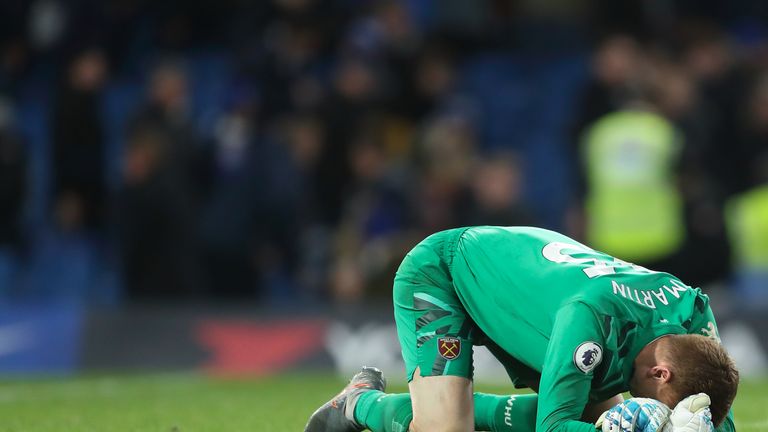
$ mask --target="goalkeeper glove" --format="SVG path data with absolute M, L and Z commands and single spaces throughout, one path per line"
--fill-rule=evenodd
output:
M 663 432 L 714 432 L 715 430 L 712 420 L 710 408 L 711 401 L 708 395 L 704 393 L 700 393 L 688 397 L 679 402 L 670 415 L 669 422 L 664 428 Z
M 596 428 L 604 432 L 633 432 L 637 431 L 648 432 L 662 431 L 662 427 L 666 424 L 671 411 L 666 405 L 659 401 L 648 398 L 631 398 L 620 403 L 603 413 L 596 423 Z

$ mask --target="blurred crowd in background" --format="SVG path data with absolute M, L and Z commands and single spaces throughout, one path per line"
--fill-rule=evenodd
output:
M 559 230 L 596 248 L 654 269 L 671 271 L 693 286 L 720 286 L 754 305 L 768 297 L 768 115 L 768 5 L 761 1 L 453 0 L 276 0 L 268 1 L 0 0 L 0 296 L 4 299 L 73 299 L 101 305 L 148 299 L 252 299 L 265 303 L 349 303 L 388 297 L 393 275 L 404 254 L 423 237 L 438 230 L 467 225 L 532 225 Z

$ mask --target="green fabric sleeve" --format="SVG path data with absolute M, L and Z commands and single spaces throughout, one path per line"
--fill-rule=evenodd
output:
M 539 391 L 539 398 L 536 430 L 543 432 L 595 432 L 595 425 L 579 421 L 587 402 L 594 371 L 603 358 L 604 338 L 597 319 L 591 308 L 581 302 L 574 302 L 565 305 L 557 312 L 546 354 Z
M 726 418 L 720 426 L 716 428 L 716 432 L 735 432 L 736 430 L 733 418 L 733 412 L 734 411 L 730 410 Z

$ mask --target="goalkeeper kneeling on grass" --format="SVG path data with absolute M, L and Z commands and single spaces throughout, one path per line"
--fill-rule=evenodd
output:
M 409 394 L 385 394 L 385 381 L 377 368 L 364 367 L 344 390 L 310 416 L 305 432 L 352 432 L 368 429 L 375 432 L 563 431 L 722 432 L 735 430 L 730 410 L 738 385 L 738 371 L 720 343 L 708 296 L 670 274 L 646 269 L 594 250 L 553 231 L 524 227 L 471 227 L 440 232 L 425 239 L 406 256 L 397 273 L 394 284 L 395 319 L 409 384 Z M 485 344 L 504 366 L 516 387 L 531 387 L 538 394 L 503 396 L 473 392 L 472 346 Z M 634 398 L 624 401 L 621 394 L 629 389 Z

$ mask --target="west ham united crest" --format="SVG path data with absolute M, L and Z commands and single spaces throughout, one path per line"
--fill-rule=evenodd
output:
M 444 358 L 448 360 L 452 360 L 458 357 L 461 351 L 461 341 L 459 338 L 451 337 L 442 337 L 437 340 L 439 354 Z

